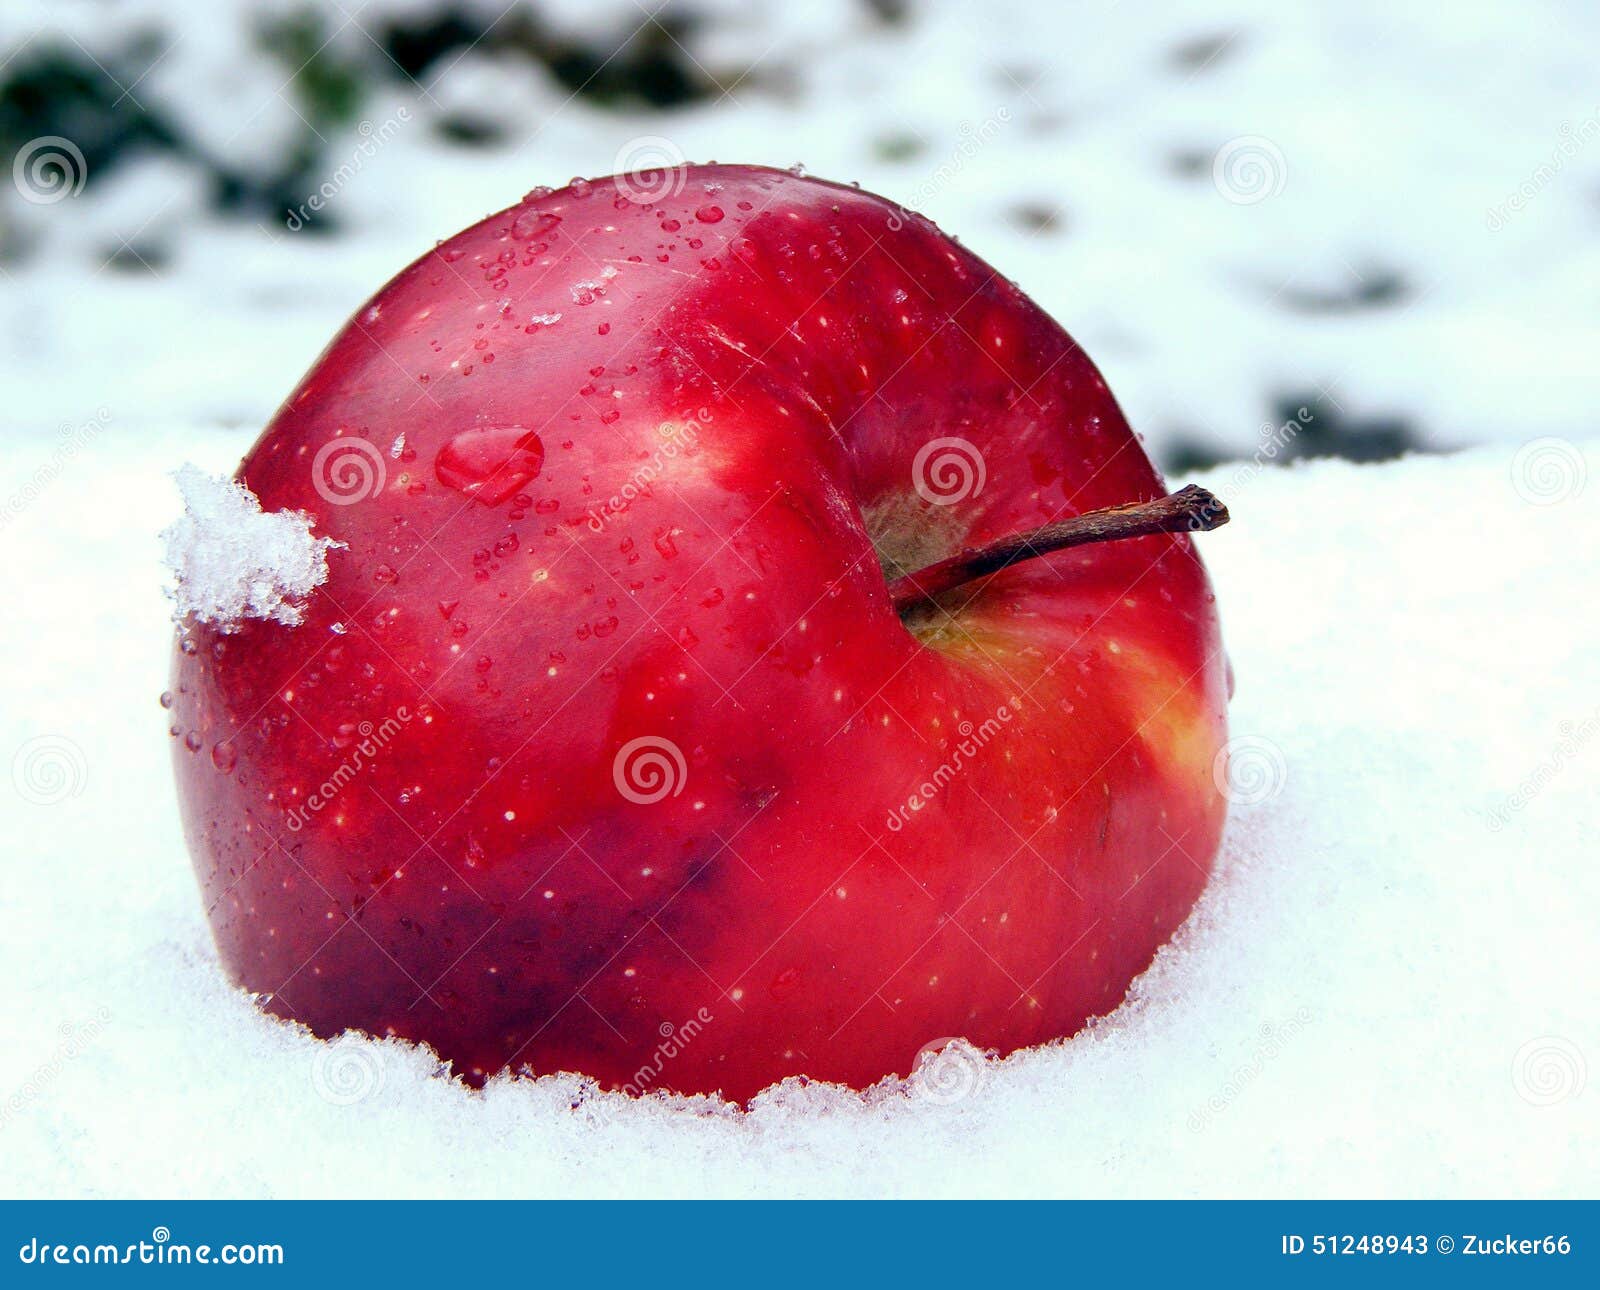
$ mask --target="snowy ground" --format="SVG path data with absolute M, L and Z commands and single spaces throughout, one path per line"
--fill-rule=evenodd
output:
M 1202 478 L 1229 499 L 1235 522 L 1207 542 L 1239 685 L 1232 716 L 1243 773 L 1220 873 L 1198 913 L 1112 1018 L 1071 1042 L 982 1069 L 969 1083 L 859 1096 L 827 1087 L 769 1093 L 752 1112 L 587 1095 L 562 1079 L 494 1085 L 479 1096 L 433 1077 L 425 1053 L 349 1039 L 329 1048 L 260 1015 L 220 977 L 177 826 L 161 708 L 171 638 L 155 534 L 178 509 L 168 471 L 185 459 L 227 470 L 250 434 L 212 426 L 87 435 L 69 452 L 53 434 L 15 438 L 0 470 L 10 591 L 1 662 L 11 690 L 0 714 L 5 852 L 0 1027 L 7 1040 L 0 1111 L 0 1192 L 52 1196 L 518 1196 L 717 1195 L 1504 1196 L 1595 1195 L 1600 1089 L 1585 1083 L 1600 1046 L 1596 790 L 1600 770 L 1599 443 L 1492 447 L 1387 466 L 1223 467 Z
M 551 30 L 609 40 L 655 31 L 650 13 L 706 15 L 679 45 L 684 63 L 724 88 L 671 112 L 605 106 L 481 41 L 406 80 L 375 45 L 387 22 L 427 11 L 421 0 L 343 0 L 323 6 L 328 56 L 380 66 L 351 123 L 327 129 L 318 182 L 341 232 L 328 238 L 213 213 L 196 171 L 165 155 L 93 175 L 78 195 L 31 203 L 0 191 L 0 217 L 18 255 L 0 267 L 0 368 L 10 424 L 40 427 L 106 414 L 129 436 L 181 420 L 257 428 L 338 324 L 385 278 L 430 245 L 535 186 L 674 157 L 805 165 L 921 208 L 1033 293 L 1094 355 L 1158 456 L 1249 456 L 1280 404 L 1323 403 L 1322 421 L 1404 423 L 1424 449 L 1595 433 L 1600 326 L 1592 286 L 1600 277 L 1600 107 L 1592 71 L 1600 9 L 1552 0 L 1492 0 L 1434 8 L 1361 0 L 1334 5 L 1258 0 L 1092 0 L 993 7 L 962 0 L 912 0 L 892 23 L 858 0 L 814 4 L 565 0 L 537 7 Z M 249 48 L 259 20 L 308 7 L 288 0 L 131 0 L 119 3 L 8 4 L 0 21 L 0 75 L 50 48 L 87 51 L 111 81 L 106 97 L 168 114 L 198 147 L 248 172 L 289 148 L 307 111 L 287 73 Z M 447 141 L 440 128 L 464 118 L 497 137 L 475 148 Z M 461 0 L 454 8 L 506 25 L 505 0 Z M 148 51 L 125 53 L 132 35 L 149 28 L 164 37 Z

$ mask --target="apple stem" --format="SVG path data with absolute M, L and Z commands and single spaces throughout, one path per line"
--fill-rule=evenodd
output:
M 1228 522 L 1230 516 L 1224 504 L 1207 490 L 1192 484 L 1175 493 L 1145 501 L 1092 511 L 978 546 L 965 548 L 959 554 L 897 579 L 889 585 L 891 601 L 898 614 L 930 601 L 955 587 L 1049 552 L 1088 544 L 1168 532 L 1210 531 Z

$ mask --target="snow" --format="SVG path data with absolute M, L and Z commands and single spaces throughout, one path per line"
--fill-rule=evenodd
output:
M 305 596 L 328 580 L 327 551 L 341 543 L 312 535 L 313 519 L 299 510 L 264 513 L 258 499 L 247 488 L 222 475 L 212 476 L 189 464 L 174 476 L 185 503 L 184 515 L 163 533 L 167 563 L 173 574 L 174 618 L 180 621 L 189 615 L 227 630 L 247 618 L 264 619 L 295 627 L 303 621 Z
M 1600 116 L 1591 73 L 1600 9 L 1552 0 L 1415 7 L 1378 0 L 1286 6 L 1273 0 L 1156 0 L 1139 6 L 1014 4 L 1001 22 L 971 0 L 929 0 L 897 24 L 875 20 L 864 3 L 804 5 L 700 0 L 705 22 L 678 38 L 725 91 L 668 113 L 603 106 L 560 85 L 544 67 L 480 48 L 450 54 L 413 86 L 391 68 L 343 130 L 326 127 L 327 210 L 343 228 L 336 238 L 212 214 L 196 176 L 156 156 L 95 178 L 74 198 L 7 208 L 31 256 L 5 266 L 0 369 L 12 418 L 38 425 L 110 406 L 120 421 L 200 420 L 259 427 L 329 335 L 390 275 L 434 243 L 537 185 L 675 157 L 796 163 L 922 209 L 1031 292 L 1084 343 L 1158 453 L 1182 443 L 1245 454 L 1282 403 L 1316 398 L 1352 422 L 1397 418 L 1434 449 L 1579 432 L 1600 408 L 1591 374 L 1600 334 L 1591 286 L 1600 276 L 1595 197 L 1600 167 Z M 77 41 L 119 72 L 138 101 L 174 115 L 205 149 L 249 170 L 283 154 L 302 127 L 284 69 L 264 66 L 246 37 L 263 15 L 292 12 L 288 2 L 136 0 L 119 4 L 9 4 L 0 20 L 0 50 Z M 383 62 L 371 35 L 392 15 L 422 13 L 418 0 L 376 0 L 330 13 L 329 54 Z M 637 32 L 659 4 L 561 2 L 548 21 L 596 40 Z M 457 111 L 489 119 L 503 134 L 475 149 L 449 144 L 437 127 Z M 175 36 L 125 71 L 110 55 L 144 27 Z M 148 263 L 105 268 L 126 243 Z M 455 6 L 493 21 L 503 0 Z
M 0 714 L 5 861 L 0 1019 L 8 1054 L 0 1092 L 0 1192 L 52 1196 L 617 1196 L 621 1195 L 1580 1196 L 1596 1192 L 1600 1100 L 1586 1078 L 1599 1049 L 1595 782 L 1600 771 L 1600 628 L 1592 593 L 1600 578 L 1600 443 L 1541 438 L 1386 465 L 1236 463 L 1198 477 L 1228 501 L 1234 522 L 1205 539 L 1236 674 L 1234 803 L 1220 870 L 1199 910 L 1115 1014 L 1071 1041 L 989 1064 L 957 1044 L 927 1055 L 910 1089 L 779 1088 L 745 1114 L 720 1104 L 600 1095 L 569 1078 L 494 1083 L 480 1095 L 438 1078 L 427 1052 L 353 1037 L 325 1045 L 262 1015 L 221 977 L 179 831 L 159 706 L 172 644 L 157 534 L 180 509 L 168 470 L 185 459 L 225 472 L 251 436 L 215 425 L 148 425 L 70 440 L 49 432 L 17 435 L 0 468 L 10 588 L 0 663 L 13 684 Z

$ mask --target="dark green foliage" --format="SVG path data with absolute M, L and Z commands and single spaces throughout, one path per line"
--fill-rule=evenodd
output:
M 546 25 L 533 5 L 518 5 L 494 21 L 451 7 L 369 29 L 368 39 L 338 40 L 326 12 L 310 6 L 260 25 L 253 34 L 263 56 L 277 63 L 303 127 L 279 153 L 263 156 L 258 137 L 247 131 L 217 156 L 185 132 L 178 115 L 164 109 L 151 85 L 140 80 L 159 59 L 166 37 L 156 29 L 140 33 L 120 49 L 87 51 L 69 42 L 27 48 L 0 71 L 0 147 L 9 156 L 40 136 L 57 135 L 72 141 L 84 154 L 88 185 L 103 179 L 140 150 L 172 154 L 205 172 L 215 210 L 241 218 L 327 231 L 333 225 L 327 210 L 305 206 L 327 169 L 329 144 L 357 121 L 367 97 L 380 86 L 397 84 L 414 95 L 423 116 L 430 84 L 468 51 L 522 58 L 540 67 L 571 94 L 599 106 L 672 108 L 720 94 L 723 89 L 698 68 L 682 46 L 694 30 L 693 18 L 667 14 L 592 40 L 565 36 Z M 483 147 L 504 141 L 504 127 L 491 115 L 456 112 L 433 122 L 436 135 L 461 146 Z

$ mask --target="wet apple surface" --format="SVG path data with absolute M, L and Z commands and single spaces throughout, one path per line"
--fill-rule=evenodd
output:
M 1000 1052 L 1068 1035 L 1116 1005 L 1204 888 L 1224 818 L 1215 764 L 1225 737 L 1226 671 L 1210 584 L 1188 534 L 1156 534 L 1047 554 L 897 611 L 888 584 L 961 550 L 1084 512 L 1159 497 L 1165 488 L 1086 354 L 1014 285 L 920 218 L 862 191 L 761 168 L 705 165 L 674 174 L 654 194 L 619 179 L 536 193 L 440 245 L 385 286 L 333 341 L 251 450 L 237 475 L 269 511 L 304 511 L 334 547 L 300 622 L 183 623 L 174 669 L 174 754 L 187 835 L 224 965 L 272 1010 L 330 1036 L 346 1028 L 425 1041 L 472 1081 L 504 1069 L 583 1072 L 607 1086 L 749 1096 L 789 1074 L 863 1085 L 909 1070 L 925 1047 L 956 1035 Z

